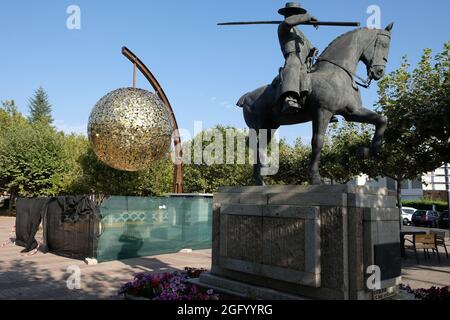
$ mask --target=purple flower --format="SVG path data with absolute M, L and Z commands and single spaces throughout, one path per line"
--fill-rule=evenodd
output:
M 122 286 L 119 291 L 119 294 L 124 294 L 126 293 L 145 297 L 156 300 L 218 300 L 218 295 L 215 295 L 212 289 L 207 290 L 206 293 L 199 290 L 197 286 L 196 286 L 186 281 L 191 278 L 196 278 L 200 276 L 200 274 L 207 270 L 201 269 L 186 268 L 185 271 L 181 272 L 176 271 L 171 273 L 166 272 L 161 274 L 135 273 L 133 281 L 127 283 Z

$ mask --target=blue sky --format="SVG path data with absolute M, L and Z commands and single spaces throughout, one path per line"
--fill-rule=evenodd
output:
M 203 121 L 204 128 L 219 124 L 245 128 L 241 110 L 234 105 L 242 94 L 270 82 L 284 62 L 277 41 L 276 26 L 217 27 L 216 22 L 250 20 L 269 20 L 280 19 L 277 11 L 286 1 L 263 0 L 230 0 L 226 1 L 198 0 L 185 1 L 141 0 L 39 0 L 0 0 L 0 100 L 14 99 L 23 113 L 28 114 L 27 100 L 38 86 L 43 86 L 50 96 L 56 126 L 64 130 L 85 133 L 88 116 L 95 103 L 109 91 L 132 84 L 132 66 L 121 54 L 121 47 L 126 45 L 144 61 L 162 84 L 174 108 L 180 127 L 193 131 L 194 121 Z M 424 48 L 429 47 L 436 52 L 441 50 L 444 42 L 450 40 L 450 0 L 423 1 L 351 0 L 342 1 L 320 0 L 304 0 L 302 5 L 320 20 L 360 21 L 364 27 L 368 16 L 366 12 L 369 5 L 375 4 L 381 7 L 382 27 L 395 20 L 388 72 L 397 68 L 403 55 L 407 54 L 413 64 L 417 62 Z M 348 28 L 322 27 L 318 30 L 306 26 L 302 28 L 315 46 L 322 50 L 339 34 L 347 32 Z M 311 125 L 305 124 L 281 129 L 280 135 L 292 142 L 298 135 L 309 140 Z M 66 29 L 67 7 L 74 4 L 81 8 L 81 30 Z M 365 105 L 371 107 L 376 99 L 376 84 L 362 92 Z M 137 86 L 149 89 L 146 80 L 139 76 Z

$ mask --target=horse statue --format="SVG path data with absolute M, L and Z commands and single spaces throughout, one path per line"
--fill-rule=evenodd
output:
M 312 121 L 313 134 L 312 141 L 312 154 L 309 175 L 311 184 L 322 184 L 319 168 L 321 151 L 323 147 L 326 130 L 331 119 L 335 115 L 343 116 L 346 121 L 363 123 L 375 125 L 376 129 L 370 147 L 360 148 L 362 157 L 376 156 L 381 150 L 382 140 L 387 124 L 387 118 L 363 107 L 361 95 L 354 77 L 364 82 L 363 86 L 368 87 L 372 79 L 378 81 L 384 76 L 386 67 L 391 38 L 393 22 L 383 30 L 363 28 L 357 29 L 344 34 L 334 40 L 317 59 L 309 74 L 311 86 L 311 90 L 304 107 L 299 111 L 287 113 L 282 111 L 280 102 L 275 99 L 280 80 L 276 77 L 272 84 L 260 88 L 246 94 L 239 100 L 238 106 L 242 107 L 245 120 L 249 128 L 255 130 L 258 137 L 261 129 L 266 129 L 268 133 L 267 144 L 261 146 L 258 140 L 256 147 L 256 164 L 254 164 L 254 177 L 256 185 L 264 185 L 264 180 L 260 171 L 267 165 L 265 149 L 272 139 L 274 133 L 280 126 L 298 124 Z M 356 75 L 359 60 L 366 64 L 368 80 L 364 81 Z

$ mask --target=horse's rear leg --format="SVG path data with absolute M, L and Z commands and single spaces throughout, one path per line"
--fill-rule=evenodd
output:
M 376 155 L 381 151 L 382 141 L 387 125 L 387 118 L 376 113 L 368 109 L 360 108 L 348 114 L 342 114 L 347 121 L 363 123 L 375 125 L 376 127 L 375 133 L 369 150 L 372 155 Z M 368 156 L 366 153 L 364 156 Z
M 319 170 L 320 162 L 320 157 L 324 142 L 327 127 L 333 114 L 327 110 L 317 109 L 316 113 L 313 117 L 313 127 L 312 150 L 312 154 L 310 172 L 310 180 L 311 184 L 315 185 L 322 184 L 321 178 Z
M 263 178 L 261 174 L 261 165 L 259 162 L 259 160 L 257 160 L 257 164 L 256 162 L 253 166 L 253 173 L 254 181 L 256 186 L 265 186 L 265 183 Z
M 264 180 L 261 173 L 261 155 L 259 149 L 260 149 L 259 142 L 259 134 L 260 130 L 258 129 L 251 129 L 250 132 L 250 144 L 254 150 L 253 149 L 254 153 L 255 160 L 254 158 L 255 163 L 253 165 L 253 173 L 254 181 L 255 185 L 260 186 L 264 186 L 265 184 Z
M 253 172 L 255 184 L 259 186 L 264 186 L 265 184 L 262 171 L 268 168 L 268 161 L 267 148 L 270 144 L 272 140 L 274 132 L 272 129 L 260 129 L 255 131 L 255 136 L 254 138 L 256 142 L 255 149 L 256 147 L 255 157 L 256 155 L 256 162 L 253 166 Z M 266 135 L 265 139 L 261 140 L 263 134 Z M 266 175 L 268 173 L 263 173 Z

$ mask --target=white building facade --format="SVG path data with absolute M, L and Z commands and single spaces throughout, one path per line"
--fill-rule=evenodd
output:
M 447 200 L 447 194 L 445 182 L 445 167 L 444 165 L 432 172 L 427 173 L 420 178 L 421 179 L 403 181 L 402 186 L 402 198 L 405 200 L 417 200 L 424 197 Z M 370 179 L 365 175 L 361 175 L 349 183 L 355 185 L 377 187 L 385 187 L 391 190 L 396 190 L 396 183 L 392 178 L 381 177 L 377 179 Z

